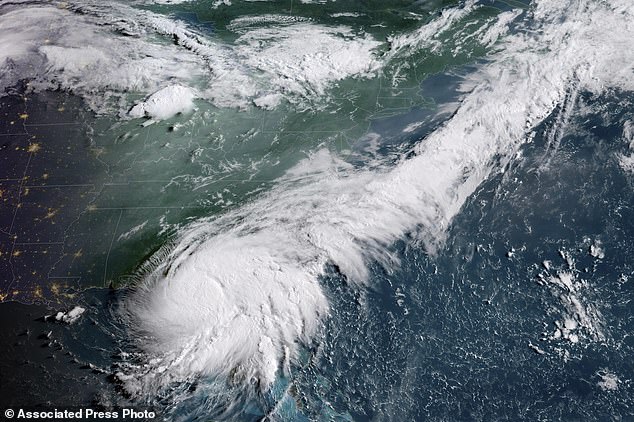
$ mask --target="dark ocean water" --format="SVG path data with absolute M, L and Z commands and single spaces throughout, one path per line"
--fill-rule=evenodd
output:
M 435 256 L 428 256 L 415 241 L 401 241 L 395 248 L 403 263 L 399 269 L 374 268 L 370 293 L 362 297 L 348 290 L 343 279 L 333 274 L 327 281 L 334 311 L 318 347 L 300 376 L 299 388 L 310 415 L 340 414 L 355 420 L 634 420 L 634 376 L 631 304 L 634 294 L 632 258 L 634 254 L 634 192 L 631 178 L 621 169 L 615 156 L 629 147 L 621 137 L 623 123 L 632 117 L 631 96 L 615 95 L 608 98 L 579 98 L 587 112 L 573 116 L 565 127 L 556 127 L 557 113 L 538 128 L 534 142 L 523 148 L 524 157 L 502 175 L 492 178 L 471 198 L 453 224 L 445 247 Z M 578 279 L 588 282 L 580 296 L 581 302 L 597 308 L 602 316 L 600 323 L 605 339 L 582 338 L 578 343 L 548 338 L 564 310 L 559 295 L 537 282 L 547 260 L 562 270 L 569 267 L 559 251 L 571 255 Z M 605 372 L 618 376 L 618 388 L 613 391 L 599 387 Z M 605 258 L 592 257 L 589 247 L 598 240 L 605 251 Z M 560 135 L 555 145 L 549 145 L 549 135 L 558 128 Z

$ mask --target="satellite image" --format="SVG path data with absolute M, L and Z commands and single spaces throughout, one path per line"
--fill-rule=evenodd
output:
M 0 0 L 0 414 L 4 420 L 315 421 L 634 421 L 634 1 L 623 0 Z

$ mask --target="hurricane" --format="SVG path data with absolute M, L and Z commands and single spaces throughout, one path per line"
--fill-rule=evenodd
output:
M 0 84 L 7 89 L 23 82 L 27 93 L 57 92 L 77 97 L 93 117 L 109 123 L 89 131 L 92 144 L 115 133 L 115 148 L 103 143 L 95 157 L 109 162 L 104 189 L 126 173 L 129 189 L 139 179 L 160 179 L 161 191 L 131 193 L 130 204 L 162 195 L 165 214 L 144 216 L 122 231 L 127 209 L 122 206 L 106 259 L 106 266 L 129 253 L 124 246 L 145 233 L 160 233 L 135 260 L 108 309 L 91 309 L 111 322 L 100 329 L 116 339 L 117 357 L 109 363 L 97 363 L 126 402 L 155 409 L 168 420 L 492 420 L 505 417 L 485 398 L 475 398 L 467 413 L 448 413 L 430 398 L 439 391 L 462 391 L 469 377 L 440 368 L 461 368 L 469 362 L 487 362 L 486 369 L 470 370 L 475 378 L 489 379 L 515 340 L 506 343 L 499 333 L 517 327 L 518 342 L 533 358 L 552 356 L 553 366 L 582 362 L 593 349 L 630 351 L 631 343 L 618 341 L 625 326 L 612 327 L 615 311 L 598 285 L 601 276 L 627 287 L 629 247 L 603 276 L 604 244 L 632 230 L 614 223 L 596 235 L 591 222 L 604 217 L 579 216 L 573 211 L 553 211 L 568 194 L 591 210 L 593 200 L 617 189 L 631 190 L 631 94 L 634 89 L 634 5 L 629 0 L 495 1 L 424 2 L 426 10 L 404 13 L 402 28 L 392 29 L 372 6 L 342 1 L 300 2 L 289 10 L 264 2 L 86 2 L 1 2 L 0 7 Z M 620 391 L 623 397 L 609 400 L 627 420 L 632 367 L 615 376 L 614 369 L 594 368 L 597 392 Z M 572 143 L 575 138 L 609 137 L 595 143 L 620 152 L 602 152 L 613 181 L 586 192 L 605 167 L 590 168 L 583 157 L 565 174 L 563 168 L 593 143 Z M 465 345 L 440 347 L 438 368 L 421 358 L 418 342 L 433 344 L 454 337 L 425 316 L 431 312 L 456 321 L 456 341 L 478 327 Z M 510 392 L 506 417 L 539 419 L 539 405 L 526 405 L 536 413 L 521 413 L 521 388 Z M 491 352 L 477 335 L 488 323 L 497 348 Z M 584 188 L 566 188 L 574 169 L 589 179 Z M 601 419 L 606 413 L 590 401 L 583 411 L 588 420 Z M 428 291 L 444 292 L 457 284 L 472 284 L 434 300 L 425 300 Z M 608 215 L 631 209 L 629 199 L 620 199 Z M 365 109 L 399 103 L 378 117 Z M 452 316 L 453 303 L 463 303 L 466 317 Z M 189 214 L 178 195 L 203 209 Z M 553 394 L 587 396 L 572 386 Z M 539 228 L 558 220 L 562 228 L 541 233 Z M 436 369 L 421 378 L 412 375 L 428 364 Z M 541 319 L 545 323 L 532 334 L 524 328 Z M 597 135 L 600 120 L 616 127 Z M 572 413 L 549 413 L 567 420 L 582 416 Z M 381 292 L 393 289 L 394 305 Z M 410 105 L 428 95 L 425 107 Z M 548 401 L 525 392 L 535 404 Z M 559 233 L 574 240 L 551 241 Z M 492 309 L 497 294 L 506 298 Z M 523 311 L 533 316 L 516 323 Z M 465 304 L 475 294 L 478 306 Z

